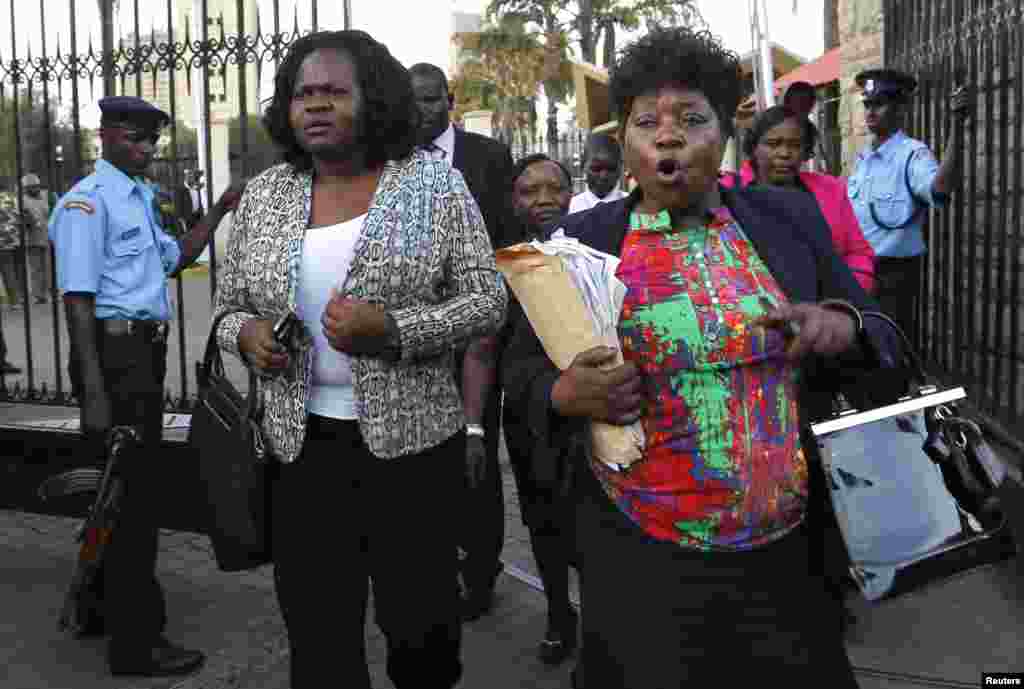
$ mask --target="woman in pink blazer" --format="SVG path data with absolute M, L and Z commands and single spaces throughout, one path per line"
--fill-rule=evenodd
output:
M 812 194 L 831 229 L 835 251 L 842 258 L 865 291 L 872 293 L 874 286 L 874 251 L 864 237 L 847 195 L 845 178 L 800 170 L 807 152 L 813 150 L 817 133 L 810 121 L 785 106 L 774 106 L 759 114 L 745 136 L 743 147 L 746 158 L 741 168 L 739 177 L 743 186 L 754 184 L 798 189 Z M 724 186 L 734 186 L 734 175 L 724 175 L 721 180 Z

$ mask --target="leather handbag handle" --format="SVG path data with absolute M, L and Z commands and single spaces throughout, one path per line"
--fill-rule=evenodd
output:
M 928 380 L 927 375 L 922 362 L 918 354 L 906 334 L 902 329 L 890 316 L 878 311 L 866 311 L 861 314 L 863 318 L 872 317 L 880 319 L 886 322 L 898 335 L 903 343 L 904 357 L 909 367 L 914 375 L 921 384 L 927 384 Z
M 217 331 L 224 317 L 234 313 L 249 313 L 240 309 L 236 309 L 220 314 L 213 322 L 207 341 L 200 373 L 199 384 L 201 385 L 210 378 L 211 373 L 224 377 L 224 368 L 221 350 L 217 342 Z M 252 367 L 246 364 L 249 379 L 248 384 L 246 418 L 255 419 L 257 415 L 258 399 L 258 378 Z

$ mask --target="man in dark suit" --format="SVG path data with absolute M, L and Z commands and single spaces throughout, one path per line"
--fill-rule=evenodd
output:
M 201 194 L 202 188 L 202 179 L 203 171 L 198 169 L 194 170 L 188 169 L 185 173 L 185 177 L 182 184 L 175 193 L 175 204 L 178 217 L 184 221 L 187 229 L 194 227 L 201 219 L 204 214 Z
M 455 368 L 461 384 L 467 420 L 467 508 L 459 541 L 465 555 L 461 567 L 464 594 L 462 615 L 464 620 L 475 620 L 492 609 L 495 582 L 502 569 L 500 558 L 504 535 L 504 507 L 501 474 L 498 462 L 500 422 L 500 386 L 494 385 L 497 363 L 490 348 L 471 344 L 466 352 L 458 352 Z M 509 204 L 513 162 L 508 147 L 491 138 L 457 129 L 451 124 L 449 113 L 454 102 L 444 72 L 434 65 L 419 63 L 410 68 L 413 87 L 422 117 L 420 140 L 424 149 L 435 158 L 449 161 L 463 176 L 482 213 L 493 247 L 498 248 L 517 241 Z

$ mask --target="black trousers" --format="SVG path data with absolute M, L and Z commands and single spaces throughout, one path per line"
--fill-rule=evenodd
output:
M 891 317 L 900 327 L 913 343 L 915 337 L 917 308 L 921 281 L 923 255 L 909 257 L 877 257 L 875 267 L 876 297 L 882 311 Z
M 377 458 L 365 447 L 356 421 L 339 421 L 310 414 L 302 454 L 292 463 L 280 465 L 272 490 L 275 585 L 291 648 L 291 689 L 313 689 L 333 683 L 352 689 L 371 688 L 366 662 L 364 629 L 368 595 L 368 582 L 372 581 L 376 622 L 385 635 L 388 650 L 387 673 L 397 688 L 449 689 L 461 678 L 461 626 L 458 618 L 454 516 L 466 516 L 459 504 L 462 467 L 454 458 L 464 451 L 465 439 L 463 432 L 421 453 L 388 460 Z
M 463 482 L 465 499 L 462 507 L 471 518 L 463 520 L 458 530 L 458 544 L 467 555 L 461 563 L 461 571 L 464 584 L 470 592 L 487 592 L 494 588 L 496 578 L 502 569 L 500 557 L 504 543 L 505 511 L 499 453 L 501 426 L 501 387 L 496 384 L 492 388 L 485 405 L 483 421 L 487 464 L 485 480 L 473 490 Z M 462 355 L 456 357 L 457 367 L 457 380 L 461 389 L 461 369 Z
M 587 466 L 576 471 L 578 496 L 577 535 L 587 573 L 581 580 L 586 611 L 583 617 L 583 658 L 588 689 L 659 689 L 720 684 L 724 676 L 756 676 L 767 686 L 793 687 L 824 683 L 830 687 L 855 688 L 857 684 L 843 644 L 838 604 L 826 591 L 825 578 L 810 560 L 822 550 L 811 545 L 814 537 L 804 525 L 774 543 L 751 551 L 700 553 L 652 539 L 610 501 Z
M 158 516 L 152 508 L 152 495 L 161 489 L 161 481 L 149 460 L 159 452 L 163 425 L 163 386 L 166 370 L 166 343 L 138 333 L 114 336 L 100 332 L 98 344 L 106 389 L 111 404 L 113 425 L 132 425 L 142 429 L 142 448 L 121 464 L 124 490 L 120 503 L 120 515 L 94 585 L 96 594 L 102 601 L 101 614 L 110 637 L 110 656 L 125 656 L 145 652 L 159 639 L 166 622 L 165 599 L 155 574 L 158 545 Z M 86 436 L 87 450 L 99 463 L 105 458 L 104 437 Z M 70 366 L 73 389 L 80 398 L 80 380 L 76 366 Z

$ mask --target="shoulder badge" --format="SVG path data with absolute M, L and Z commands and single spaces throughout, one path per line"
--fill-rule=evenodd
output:
M 80 200 L 69 200 L 63 203 L 63 208 L 67 210 L 72 210 L 76 209 L 84 211 L 88 214 L 92 214 L 95 212 L 95 208 L 88 202 Z

